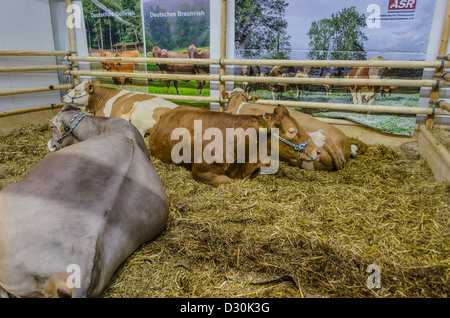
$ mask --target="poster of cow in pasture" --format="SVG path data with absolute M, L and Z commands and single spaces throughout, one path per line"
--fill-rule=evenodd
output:
M 143 32 L 141 14 L 141 6 L 139 0 L 125 0 L 120 2 L 113 0 L 85 0 L 83 3 L 83 11 L 86 29 L 88 51 L 90 56 L 109 57 L 145 57 L 145 52 L 143 37 Z M 100 81 L 103 85 L 135 91 L 146 91 L 146 79 L 119 77 L 102 77 L 100 78 L 94 78 L 93 81 Z M 120 62 L 106 62 L 104 63 L 91 63 L 91 70 L 96 71 L 119 72 L 146 72 L 145 65 L 140 64 Z
M 147 57 L 164 58 L 210 58 L 210 0 L 142 0 L 142 13 L 144 24 L 144 38 Z M 148 93 L 209 96 L 209 83 L 202 81 L 171 80 L 171 81 L 154 80 L 148 83 Z M 148 64 L 147 68 L 148 72 L 189 75 L 202 74 L 209 75 L 209 65 L 175 64 Z
M 210 0 L 125 0 L 121 1 L 109 0 L 84 0 L 83 5 L 83 11 L 86 29 L 88 51 L 90 56 L 109 57 L 145 57 L 168 58 L 210 58 L 210 22 Z M 121 77 L 102 77 L 92 79 L 100 81 L 104 85 L 122 89 L 158 94 L 173 94 L 209 96 L 209 82 L 185 81 L 131 78 Z M 143 64 L 119 62 L 106 62 L 102 63 L 91 63 L 91 71 L 124 72 L 145 72 L 163 74 L 209 74 L 209 65 L 158 64 L 154 63 Z
M 366 1 L 350 0 L 338 1 L 330 0 L 304 1 L 282 0 L 278 1 L 260 0 L 253 1 L 243 0 L 235 0 L 235 58 L 256 59 L 331 60 L 425 60 L 436 0 L 380 0 Z M 264 99 L 372 105 L 418 107 L 420 89 L 413 87 L 382 86 L 318 85 L 235 83 L 250 93 L 257 93 Z M 335 67 L 316 67 L 312 62 L 310 66 L 289 67 L 277 66 L 258 66 L 235 68 L 235 75 L 358 79 L 423 79 L 423 69 L 391 68 Z M 414 131 L 415 116 L 399 121 L 397 116 L 371 115 L 342 112 L 320 112 L 309 109 L 302 109 L 317 116 L 345 118 L 391 133 L 409 135 Z M 410 123 L 404 128 L 404 122 Z

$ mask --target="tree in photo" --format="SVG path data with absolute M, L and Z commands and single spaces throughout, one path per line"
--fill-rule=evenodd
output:
M 286 8 L 289 4 L 284 0 L 236 0 L 235 5 L 235 15 L 236 19 L 235 26 L 235 44 L 237 52 L 243 57 L 249 59 L 259 58 L 280 59 L 288 59 L 291 51 L 290 41 L 290 37 L 287 33 L 287 22 L 284 17 Z
M 349 8 L 345 8 L 338 12 L 332 14 L 330 18 L 326 18 L 313 22 L 308 33 L 310 40 L 309 44 L 311 49 L 307 56 L 311 59 L 328 60 L 363 60 L 368 58 L 363 44 L 369 39 L 364 32 L 366 25 L 366 18 L 364 14 L 359 14 L 353 6 Z M 337 68 L 338 76 L 341 75 L 343 68 Z
M 175 44 L 175 37 L 173 33 L 173 29 L 172 25 L 173 23 L 172 19 L 162 18 L 151 18 L 150 15 L 151 12 L 158 13 L 167 13 L 168 11 L 165 7 L 159 6 L 154 7 L 150 6 L 146 13 L 145 22 L 145 30 L 147 38 L 146 48 L 147 52 L 151 52 L 153 48 L 148 45 L 150 44 L 158 46 L 162 49 L 172 49 Z
M 83 10 L 87 32 L 88 44 L 90 49 L 108 50 L 113 48 L 113 45 L 122 42 L 142 42 L 142 31 L 140 13 L 140 2 L 137 0 L 124 0 L 120 1 L 110 0 L 85 0 L 83 3 Z M 116 15 L 121 12 L 135 13 L 134 14 Z
M 194 44 L 198 47 L 209 46 L 210 35 L 209 28 L 209 5 L 207 5 L 205 1 L 197 1 L 191 6 L 188 2 L 184 1 L 179 4 L 177 10 L 183 12 L 188 12 L 203 11 L 205 15 L 184 17 L 185 16 L 177 16 L 175 19 L 174 29 L 176 27 L 175 44 L 177 48 L 187 48 L 190 44 Z

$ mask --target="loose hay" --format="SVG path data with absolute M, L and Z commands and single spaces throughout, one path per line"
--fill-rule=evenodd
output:
M 310 172 L 282 164 L 277 175 L 262 175 L 213 188 L 194 181 L 187 170 L 174 165 L 167 165 L 152 157 L 152 161 L 165 186 L 170 205 L 170 217 L 165 230 L 157 238 L 138 249 L 117 271 L 110 285 L 104 292 L 103 297 L 449 297 L 450 253 L 449 243 L 450 185 L 436 183 L 430 170 L 417 154 L 415 141 L 396 149 L 380 145 L 366 145 L 356 140 L 351 140 L 359 146 L 359 155 L 346 164 L 343 170 L 332 172 Z M 26 171 L 47 154 L 46 142 L 51 137 L 46 125 L 24 127 L 8 136 L 0 137 L 0 188 L 21 178 Z M 371 263 L 380 266 L 381 289 L 369 289 L 366 282 L 371 273 L 366 270 Z

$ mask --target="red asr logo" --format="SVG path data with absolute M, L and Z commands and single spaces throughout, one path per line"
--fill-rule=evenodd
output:
M 417 0 L 390 0 L 388 10 L 412 10 L 416 8 L 416 6 Z

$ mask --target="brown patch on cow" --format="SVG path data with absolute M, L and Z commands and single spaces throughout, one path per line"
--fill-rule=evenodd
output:
M 95 116 L 105 116 L 104 111 L 105 106 L 107 102 L 121 91 L 113 88 L 102 86 L 98 86 L 94 85 L 94 91 L 89 95 L 88 105 L 86 108 L 87 111 L 91 113 Z M 85 92 L 89 92 L 90 85 L 93 85 L 92 83 L 87 83 L 85 87 Z
M 172 110 L 172 108 L 164 107 L 158 107 L 154 109 L 152 116 L 156 123 L 157 122 L 158 122 L 161 116 L 171 110 Z
M 132 110 L 135 103 L 150 100 L 156 97 L 152 95 L 130 92 L 119 97 L 114 101 L 111 112 L 110 117 L 120 117 L 125 114 L 129 114 Z

